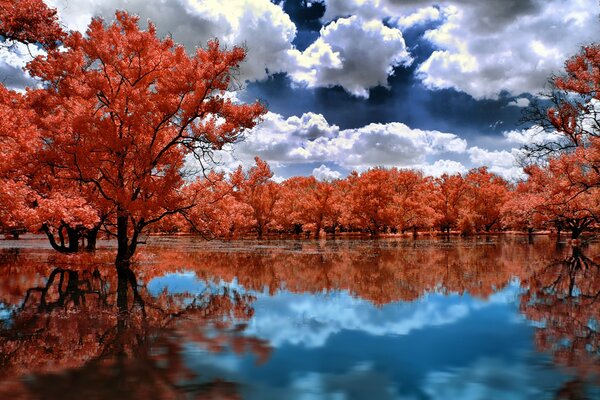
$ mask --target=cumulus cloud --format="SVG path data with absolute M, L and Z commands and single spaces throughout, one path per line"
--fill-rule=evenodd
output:
M 428 7 L 421 8 L 414 12 L 410 14 L 404 16 L 400 16 L 392 20 L 392 22 L 401 28 L 404 29 L 417 25 L 439 20 L 441 17 L 441 13 L 438 7 L 430 6 Z
M 496 98 L 503 91 L 516 95 L 526 92 L 536 94 L 543 88 L 548 76 L 560 70 L 565 59 L 577 51 L 581 44 L 592 42 L 600 32 L 600 26 L 597 22 L 596 2 L 586 1 L 560 2 L 545 2 L 543 8 L 538 1 L 481 2 L 465 1 L 451 2 L 445 9 L 445 21 L 441 26 L 426 33 L 425 37 L 439 48 L 417 70 L 425 85 L 435 89 L 450 88 L 465 92 L 476 98 Z
M 526 360 L 508 361 L 504 359 L 488 358 L 480 358 L 471 364 L 464 367 L 455 368 L 448 370 L 430 372 L 426 377 L 423 384 L 424 391 L 430 399 L 491 399 L 508 398 L 518 400 L 522 400 L 534 398 L 543 398 L 545 393 L 557 393 L 560 389 L 560 385 L 565 382 L 565 377 L 558 372 L 548 368 L 542 364 L 526 362 Z
M 520 146 L 558 140 L 564 136 L 557 132 L 549 132 L 538 126 L 534 126 L 527 129 L 506 131 L 502 134 L 508 143 L 515 144 Z
M 386 26 L 380 20 L 367 20 L 354 15 L 348 18 L 341 18 L 329 24 L 321 29 L 319 38 L 302 52 L 296 52 L 296 66 L 288 72 L 293 80 L 304 84 L 308 87 L 327 87 L 340 86 L 353 95 L 361 97 L 368 97 L 368 89 L 377 86 L 388 86 L 387 79 L 393 72 L 395 66 L 411 64 L 412 60 L 407 50 L 405 42 L 400 30 Z
M 489 171 L 497 174 L 509 180 L 517 180 L 523 177 L 524 175 L 522 168 L 517 164 L 520 157 L 520 151 L 514 147 L 511 151 L 503 150 L 494 150 L 492 151 L 480 148 L 476 146 L 469 148 L 468 152 L 471 162 L 478 166 L 487 166 Z
M 217 38 L 228 47 L 243 45 L 248 49 L 248 57 L 240 68 L 240 80 L 263 80 L 271 73 L 287 72 L 295 82 L 311 88 L 339 86 L 356 96 L 367 97 L 369 88 L 381 85 L 387 86 L 387 79 L 395 66 L 411 63 L 402 34 L 398 29 L 384 25 L 381 21 L 359 18 L 355 16 L 338 20 L 324 27 L 316 41 L 303 51 L 297 50 L 292 43 L 297 33 L 296 26 L 280 6 L 268 0 L 230 0 L 225 3 L 219 0 L 179 0 L 167 1 L 125 0 L 112 0 L 100 2 L 89 0 L 74 2 L 66 0 L 51 0 L 51 5 L 57 8 L 62 22 L 71 29 L 84 31 L 92 17 L 98 15 L 108 20 L 113 18 L 115 9 L 125 9 L 140 16 L 142 20 L 149 19 L 155 23 L 161 35 L 171 34 L 176 41 L 184 44 L 190 50 L 212 38 Z
M 426 33 L 425 38 L 438 48 L 418 69 L 418 73 L 424 84 L 433 89 L 451 88 L 468 93 L 475 98 L 496 98 L 503 90 L 515 96 L 525 92 L 535 94 L 542 90 L 548 76 L 561 70 L 565 59 L 577 52 L 580 45 L 593 42 L 600 35 L 600 25 L 597 21 L 599 8 L 596 0 L 561 1 L 520 0 L 494 1 L 454 0 L 326 0 L 327 9 L 324 19 L 329 20 L 352 14 L 362 15 L 366 18 L 390 19 L 402 27 L 412 20 L 442 20 L 440 24 Z M 439 7 L 440 19 L 435 17 L 434 6 Z
M 340 172 L 333 170 L 323 164 L 318 167 L 313 169 L 312 174 L 317 180 L 324 181 L 330 181 L 342 178 L 342 176 Z
M 266 297 L 258 300 L 254 317 L 245 333 L 267 339 L 272 346 L 279 347 L 288 344 L 313 348 L 323 346 L 331 336 L 343 330 L 357 330 L 374 336 L 391 335 L 406 335 L 416 330 L 454 323 L 468 315 L 472 306 L 455 298 L 449 298 L 439 295 L 427 295 L 424 301 L 408 303 L 399 302 L 384 306 L 380 309 L 375 308 L 369 302 L 355 298 L 346 293 L 331 294 L 326 297 L 284 293 L 280 293 L 276 298 Z
M 423 166 L 418 168 L 422 170 L 425 175 L 437 177 L 441 176 L 443 174 L 462 174 L 466 173 L 468 169 L 461 162 L 450 160 L 441 159 L 436 161 L 432 164 Z
M 264 117 L 264 122 L 249 133 L 244 141 L 235 146 L 233 157 L 245 164 L 251 163 L 254 156 L 258 156 L 275 165 L 310 163 L 333 163 L 343 168 L 362 170 L 375 166 L 398 167 L 414 167 L 426 164 L 429 158 L 451 153 L 465 153 L 468 143 L 454 134 L 445 132 L 413 129 L 402 123 L 396 122 L 385 124 L 370 124 L 361 128 L 341 130 L 338 126 L 329 124 L 321 114 L 306 113 L 299 117 L 294 116 L 287 118 L 271 112 Z

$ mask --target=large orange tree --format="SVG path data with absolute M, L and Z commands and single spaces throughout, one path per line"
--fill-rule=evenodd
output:
M 170 38 L 159 39 L 151 22 L 145 30 L 139 28 L 137 17 L 117 11 L 115 21 L 109 24 L 98 18 L 92 21 L 85 36 L 75 31 L 63 40 L 63 49 L 49 49 L 47 55 L 38 57 L 28 65 L 29 73 L 44 81 L 44 88 L 29 91 L 28 98 L 35 115 L 34 122 L 39 129 L 43 147 L 37 157 L 51 170 L 54 179 L 73 183 L 86 188 L 81 193 L 88 195 L 99 208 L 114 215 L 108 231 L 117 238 L 118 246 L 116 262 L 118 268 L 129 264 L 145 230 L 165 217 L 191 209 L 197 202 L 196 196 L 186 196 L 184 169 L 186 157 L 193 156 L 203 161 L 223 145 L 237 141 L 243 133 L 257 123 L 264 112 L 262 104 L 239 104 L 231 95 L 233 74 L 247 53 L 241 47 L 223 50 L 217 41 L 211 41 L 206 48 L 198 48 L 192 55 Z

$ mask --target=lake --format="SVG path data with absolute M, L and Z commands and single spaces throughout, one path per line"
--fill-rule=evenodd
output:
M 116 272 L 112 244 L 103 244 L 95 254 L 61 255 L 50 250 L 46 242 L 37 238 L 0 242 L 0 398 L 19 399 L 537 399 L 600 399 L 600 245 L 595 243 L 575 248 L 551 238 L 506 235 L 461 238 L 404 239 L 400 238 L 315 240 L 209 241 L 188 237 L 153 237 L 140 250 L 132 269 Z

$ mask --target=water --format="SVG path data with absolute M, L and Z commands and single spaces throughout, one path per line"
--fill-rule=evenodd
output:
M 0 241 L 0 398 L 21 399 L 213 399 L 600 399 L 600 247 L 597 243 L 575 249 L 547 238 L 505 237 L 476 237 L 468 240 L 344 239 L 321 241 L 263 241 L 207 242 L 191 238 L 153 238 L 141 251 L 132 269 L 117 274 L 113 265 L 114 249 L 108 243 L 94 255 L 68 256 L 55 254 L 43 240 Z

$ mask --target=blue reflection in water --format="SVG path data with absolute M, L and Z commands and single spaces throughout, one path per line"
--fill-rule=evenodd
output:
M 353 297 L 345 291 L 313 294 L 297 294 L 282 290 L 271 296 L 266 293 L 253 293 L 258 297 L 253 306 L 255 313 L 243 334 L 267 340 L 274 349 L 266 363 L 258 366 L 255 357 L 227 352 L 215 354 L 190 344 L 186 346 L 185 360 L 189 367 L 197 371 L 202 380 L 222 379 L 239 383 L 244 398 L 257 399 L 534 399 L 551 398 L 570 377 L 566 372 L 555 367 L 547 355 L 535 351 L 533 340 L 534 325 L 519 314 L 518 304 L 520 291 L 518 282 L 514 281 L 485 300 L 466 295 L 432 293 L 412 302 L 397 302 L 378 307 L 367 301 Z M 148 285 L 150 292 L 156 294 L 166 289 L 171 293 L 199 293 L 211 286 L 191 273 L 176 273 L 154 279 Z M 234 281 L 224 285 L 243 291 L 238 282 Z

